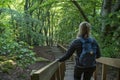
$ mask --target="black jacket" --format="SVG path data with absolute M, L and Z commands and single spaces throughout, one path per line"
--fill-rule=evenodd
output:
M 76 51 L 76 67 L 78 64 L 77 59 L 80 54 L 82 50 L 82 44 L 80 40 L 80 38 L 76 38 L 78 39 L 73 40 L 68 49 L 65 55 L 60 58 L 59 61 L 60 62 L 62 62 L 70 58 L 75 51 Z M 97 47 L 97 53 L 96 58 L 99 58 L 101 56 L 100 51 L 98 44 L 94 38 L 94 42 L 96 43 Z

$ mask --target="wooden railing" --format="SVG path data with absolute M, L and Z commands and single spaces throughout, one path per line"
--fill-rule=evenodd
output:
M 49 64 L 41 69 L 36 71 L 31 74 L 31 80 L 64 80 L 65 70 L 65 63 L 59 63 L 56 59 L 55 61 Z
M 102 64 L 102 76 L 101 80 L 107 80 L 106 76 L 107 74 L 107 67 L 110 66 L 111 66 L 118 69 L 118 71 L 117 80 L 120 80 L 120 59 L 112 58 L 102 57 L 98 59 L 95 60 L 98 62 Z
M 95 60 L 98 62 L 102 64 L 102 73 L 101 80 L 107 80 L 106 78 L 107 72 L 106 74 L 107 66 L 112 66 L 116 68 L 118 68 L 118 79 L 116 80 L 120 80 L 120 59 L 112 58 L 102 57 L 98 59 Z M 59 44 L 57 45 L 63 49 L 63 50 L 67 51 L 67 49 L 63 46 Z M 94 76 L 94 80 L 97 80 L 97 71 L 95 71 Z M 76 55 L 75 54 L 70 58 L 73 60 L 74 60 L 74 58 Z

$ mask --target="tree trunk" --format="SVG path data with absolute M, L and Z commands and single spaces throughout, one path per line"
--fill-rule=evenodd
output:
M 29 13 L 28 12 L 30 0 L 25 0 L 24 10 L 25 16 L 24 16 L 26 21 L 24 22 L 26 22 L 26 26 L 24 27 L 27 27 L 26 30 L 27 33 L 25 34 L 28 36 L 24 37 L 28 39 L 25 39 L 27 43 L 31 45 L 31 38 L 29 28 L 30 24 L 28 20 L 27 20 L 29 17 Z
M 76 6 L 83 17 L 85 21 L 89 22 L 89 20 L 85 14 L 81 7 L 76 0 L 71 0 L 74 5 Z
M 107 24 L 105 21 L 105 20 L 111 12 L 111 10 L 112 4 L 111 6 L 112 0 L 103 0 L 102 8 L 101 13 L 102 19 L 103 17 L 102 24 L 102 34 L 103 32 L 102 36 L 107 36 L 108 33 L 109 35 L 110 28 L 110 24 Z M 105 19 L 104 20 L 104 18 L 105 18 Z
M 120 0 L 115 0 L 113 5 L 113 0 L 103 0 L 102 8 L 101 13 L 102 19 L 103 17 L 102 22 L 102 34 L 103 32 L 102 36 L 105 36 L 112 35 L 113 30 L 115 30 L 115 28 L 113 28 L 113 25 L 112 27 L 110 22 L 108 23 L 107 24 L 105 20 L 108 18 L 108 19 L 113 17 L 114 16 L 110 17 L 109 18 L 109 14 L 110 14 L 119 10 L 120 10 Z M 111 33 L 111 31 L 112 31 L 112 32 Z

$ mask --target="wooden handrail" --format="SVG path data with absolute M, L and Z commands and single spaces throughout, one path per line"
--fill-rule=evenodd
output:
M 102 57 L 97 59 L 96 60 L 96 61 L 102 64 L 102 79 L 100 80 L 106 80 L 106 69 L 107 67 L 105 66 L 112 66 L 116 68 L 118 68 L 118 80 L 120 80 L 120 59 L 112 58 Z M 57 45 L 60 47 L 66 51 L 68 50 L 63 46 L 59 44 Z M 94 78 L 96 80 L 97 80 L 96 76 L 97 76 L 95 71 Z M 72 56 L 75 57 L 75 55 Z
M 63 80 L 64 79 L 65 69 L 65 63 L 60 63 L 56 60 L 51 63 L 47 65 L 39 70 L 32 73 L 31 76 L 31 80 Z
M 102 57 L 98 59 L 95 60 L 98 62 L 102 64 L 102 76 L 101 80 L 106 80 L 106 76 L 107 74 L 106 75 L 107 71 L 107 66 L 111 66 L 117 68 L 118 68 L 118 76 L 117 80 L 120 80 L 120 59 L 112 58 Z
M 67 51 L 67 48 L 66 48 L 60 44 L 58 44 L 56 45 L 65 51 Z
M 120 68 L 120 59 L 112 58 L 102 57 L 98 59 L 95 60 L 98 62 L 106 65 L 115 67 L 116 68 Z

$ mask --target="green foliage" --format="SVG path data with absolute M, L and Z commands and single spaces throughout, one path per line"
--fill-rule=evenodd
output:
M 14 33 L 14 29 L 9 22 L 9 20 L 10 18 L 6 16 L 10 16 L 8 15 L 4 14 L 0 16 L 1 17 L 0 24 L 0 32 L 1 30 L 0 35 L 0 56 L 3 55 L 7 57 L 11 57 L 17 64 L 18 65 L 24 67 L 25 67 L 34 62 L 35 60 L 35 55 L 33 51 L 29 49 L 31 49 L 31 47 L 25 42 L 21 41 L 17 42 L 16 39 L 16 34 Z M 5 60 L 7 60 L 6 57 Z
M 76 39 L 76 33 L 77 35 L 78 28 L 80 21 L 81 20 L 82 20 L 78 13 L 78 12 L 74 6 L 73 8 L 73 4 L 70 3 L 69 5 L 68 2 L 65 2 L 61 3 L 63 2 L 59 3 L 58 3 L 56 8 L 55 6 L 55 10 L 56 14 L 58 11 L 59 13 L 55 15 L 55 19 L 57 19 L 59 20 L 55 22 L 58 24 L 54 27 L 56 27 L 55 40 L 56 38 L 57 42 L 67 44 L 71 42 L 71 39 L 72 41 L 75 37 Z
M 104 56 L 114 58 L 120 58 L 120 52 L 119 54 L 120 48 L 119 50 L 120 45 L 120 41 L 119 43 L 120 39 L 119 37 L 117 41 L 114 37 L 112 39 L 109 35 L 109 37 L 105 37 L 107 38 L 103 41 L 100 41 L 101 45 L 102 56 Z
M 15 49 L 13 53 L 9 55 L 12 57 L 13 56 L 18 65 L 22 67 L 25 67 L 31 64 L 32 63 L 34 63 L 36 59 L 35 57 L 35 53 L 31 50 L 29 50 L 30 48 L 30 46 L 24 42 L 19 42 L 19 45 L 17 46 L 15 46 L 14 50 Z
M 15 68 L 16 67 L 16 63 L 12 60 L 5 60 L 7 61 L 3 61 L 1 62 L 0 60 L 0 70 L 1 70 L 6 73 L 9 73 L 10 70 Z
M 0 56 L 0 70 L 6 73 L 9 73 L 10 70 L 15 68 L 16 67 L 16 63 L 13 59 L 13 58 L 6 56 L 8 57 L 4 56 Z
M 113 12 L 101 18 L 103 20 L 105 24 L 106 25 L 110 25 L 106 27 L 107 29 L 107 34 L 105 35 L 106 36 L 101 39 L 101 44 L 103 56 L 111 57 L 116 58 L 120 58 L 120 52 L 119 54 L 120 50 L 119 48 L 120 46 L 120 37 L 119 39 L 120 33 L 119 35 L 120 31 L 120 22 L 119 24 L 120 18 L 120 11 L 116 11 L 118 12 Z
M 30 48 L 29 45 L 24 42 L 22 42 L 22 41 L 18 43 L 14 41 L 11 40 L 11 42 L 9 37 L 7 38 L 6 36 L 6 39 L 2 38 L 4 41 L 0 41 L 1 42 L 1 46 L 0 55 L 6 55 L 12 57 L 16 57 L 14 59 L 18 64 L 20 66 L 25 67 L 31 63 L 33 63 L 35 60 L 35 54 L 30 50 L 28 49 Z

